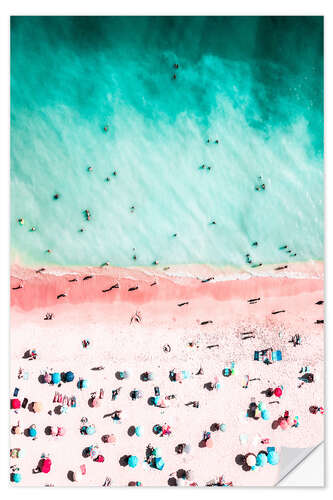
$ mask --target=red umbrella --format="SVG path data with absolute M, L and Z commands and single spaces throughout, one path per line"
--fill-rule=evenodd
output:
M 42 465 L 41 468 L 41 472 L 46 473 L 50 472 L 51 466 L 51 460 L 48 458 L 44 459 L 43 459 Z
M 19 409 L 21 407 L 21 403 L 19 399 L 16 398 L 11 400 L 11 408 L 14 409 Z

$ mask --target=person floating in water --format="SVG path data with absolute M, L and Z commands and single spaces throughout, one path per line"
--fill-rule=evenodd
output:
M 86 208 L 84 212 L 88 221 L 89 219 L 90 221 L 91 215 L 91 214 L 89 210 L 87 209 Z
M 59 194 L 57 193 L 56 194 L 55 193 L 53 197 L 56 201 L 56 199 L 59 199 Z
M 94 169 L 90 166 L 86 169 L 90 172 L 94 171 L 92 170 Z

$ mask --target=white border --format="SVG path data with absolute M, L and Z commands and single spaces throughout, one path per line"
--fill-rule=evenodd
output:
M 111 0 L 96 0 L 86 5 L 82 1 L 58 0 L 54 3 L 37 0 L 23 1 L 3 1 L 0 8 L 1 18 L 0 30 L 1 64 L 0 78 L 1 84 L 1 111 L 0 150 L 1 156 L 0 199 L 1 233 L 2 239 L 0 247 L 1 278 L 1 328 L 0 332 L 1 338 L 1 414 L 2 444 L 0 451 L 3 458 L 0 462 L 0 492 L 13 498 L 38 499 L 46 496 L 76 499 L 91 498 L 91 495 L 112 495 L 150 499 L 158 495 L 160 500 L 164 500 L 170 495 L 195 498 L 218 495 L 222 491 L 218 488 L 203 489 L 199 488 L 158 488 L 139 488 L 113 489 L 105 488 L 93 489 L 71 488 L 59 490 L 59 488 L 15 488 L 10 487 L 8 479 L 8 445 L 6 440 L 8 425 L 8 383 L 9 315 L 9 136 L 9 15 L 16 15 L 325 15 L 325 45 L 326 49 L 325 66 L 325 112 L 325 137 L 329 137 L 329 121 L 330 95 L 328 90 L 333 88 L 330 60 L 332 56 L 329 47 L 333 47 L 331 13 L 333 2 L 322 0 L 281 0 L 277 1 L 257 0 L 233 0 L 229 2 L 213 0 L 206 0 L 196 3 L 192 0 L 169 0 L 163 4 L 155 0 L 122 0 L 117 3 Z M 329 258 L 333 253 L 333 230 L 329 228 L 328 220 L 333 208 L 333 197 L 329 196 L 329 189 L 332 185 L 333 173 L 329 161 L 329 142 L 326 141 L 325 153 L 326 175 L 325 191 L 326 195 L 326 301 L 332 286 Z M 281 496 L 282 492 L 280 488 L 265 490 L 251 487 L 251 492 L 245 493 L 242 488 L 228 488 L 222 490 L 223 494 L 231 495 L 235 498 L 240 498 L 246 494 L 269 495 L 272 500 Z M 317 496 L 328 495 L 331 488 L 329 474 L 326 474 L 326 489 L 301 488 L 300 494 L 303 500 Z M 330 360 L 330 352 L 332 344 L 329 340 L 329 332 L 326 328 L 326 359 Z M 326 471 L 332 470 L 332 461 L 326 445 Z M 295 491 L 284 489 L 283 495 L 295 495 Z M 327 307 L 326 312 L 326 324 L 329 324 L 330 314 Z M 326 441 L 329 427 L 329 416 L 326 423 Z M 329 380 L 329 364 L 328 362 L 326 379 Z

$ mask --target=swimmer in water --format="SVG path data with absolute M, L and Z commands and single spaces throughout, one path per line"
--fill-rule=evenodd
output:
M 59 194 L 57 193 L 55 194 L 54 194 L 53 198 L 55 199 L 59 199 Z
M 36 227 L 33 226 L 31 229 L 31 231 L 36 231 Z
M 117 172 L 115 170 L 112 175 L 115 176 L 117 175 Z
M 209 224 L 213 225 L 216 225 L 216 222 L 214 220 Z
M 253 241 L 252 246 L 258 246 L 258 242 L 254 242 Z
M 80 232 L 84 232 L 84 228 L 80 228 L 79 231 Z
M 136 261 L 137 257 L 134 253 L 133 258 L 134 261 L 135 259 Z
M 177 233 L 175 233 L 174 232 L 173 237 L 177 237 Z
M 176 69 L 180 68 L 178 67 L 180 66 L 176 63 L 172 66 Z
M 51 249 L 47 249 L 46 252 L 48 253 L 52 253 L 52 250 Z
M 94 169 L 90 166 L 86 169 L 90 172 L 94 171 L 92 170 Z
M 134 205 L 130 207 L 130 211 L 133 213 L 135 209 L 135 206 Z
M 159 261 L 158 260 L 154 260 L 153 263 L 153 265 L 158 265 L 159 263 Z
M 23 218 L 19 218 L 18 221 L 18 222 L 20 225 L 24 225 L 24 219 Z
M 106 180 L 106 182 L 110 182 L 111 178 L 110 180 L 110 177 L 108 177 L 104 180 Z
M 172 78 L 174 80 L 177 78 L 175 73 Z

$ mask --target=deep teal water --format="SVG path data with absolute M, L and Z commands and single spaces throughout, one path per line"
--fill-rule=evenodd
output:
M 256 262 L 276 263 L 291 259 L 278 248 L 285 243 L 297 253 L 297 260 L 323 259 L 323 23 L 320 17 L 139 18 L 17 17 L 11 19 L 11 246 L 25 264 L 98 265 L 107 260 L 114 265 L 150 265 L 156 258 L 163 264 L 204 263 L 242 267 L 249 249 Z M 255 191 L 259 175 L 267 187 L 264 191 Z M 82 212 L 90 209 L 92 219 L 87 223 Z M 24 227 L 16 223 L 19 217 L 25 218 Z M 255 250 L 250 246 L 253 241 L 260 243 Z M 211 166 L 211 170 L 198 168 L 203 164 Z M 61 194 L 58 200 L 52 199 L 55 193 Z

